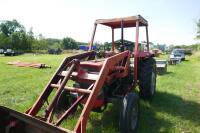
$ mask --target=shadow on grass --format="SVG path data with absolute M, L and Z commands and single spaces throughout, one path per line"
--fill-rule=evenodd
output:
M 188 62 L 190 60 L 186 59 L 184 60 L 182 61 L 184 62 Z
M 172 116 L 181 118 L 182 120 L 186 120 L 191 121 L 191 122 L 196 124 L 197 126 L 200 122 L 200 104 L 196 103 L 192 101 L 188 101 L 184 100 L 180 97 L 172 94 L 161 92 L 157 92 L 153 100 L 147 104 L 146 101 L 141 101 L 141 114 L 139 126 L 139 133 L 143 133 L 147 132 L 151 133 L 164 132 L 170 132 L 170 128 L 172 129 L 173 126 L 171 122 L 164 119 L 165 118 L 160 117 L 156 117 L 155 112 L 159 112 L 170 115 Z
M 157 109 L 152 106 L 151 103 L 156 102 L 155 100 L 149 101 L 151 102 L 141 100 L 140 103 L 140 118 L 138 130 L 138 133 L 154 133 L 165 132 L 169 132 L 170 127 L 172 127 L 172 123 L 168 121 L 161 118 L 157 117 L 156 116 Z
M 157 92 L 154 99 L 154 102 L 151 103 L 151 107 L 152 106 L 158 111 L 167 113 L 173 116 L 177 116 L 184 120 L 188 120 L 194 123 L 199 124 L 200 122 L 200 104 L 192 101 L 188 101 L 183 99 L 180 97 L 176 95 L 164 92 Z
M 161 114 L 165 114 L 180 118 L 183 120 L 188 120 L 198 125 L 200 122 L 200 104 L 191 101 L 187 101 L 178 96 L 172 94 L 161 92 L 157 92 L 155 96 L 151 102 L 140 100 L 140 119 L 139 124 L 138 133 L 145 133 L 149 132 L 150 133 L 167 132 L 171 132 L 174 123 L 170 123 L 174 120 L 170 121 L 164 118 L 166 116 L 158 116 L 157 112 L 160 112 Z M 101 118 L 97 120 L 92 119 L 90 120 L 91 126 L 87 131 L 90 133 L 96 132 L 94 133 L 118 133 L 119 131 L 119 118 L 120 104 L 116 105 L 118 106 L 113 105 L 109 106 L 109 107 L 105 112 L 101 114 Z
M 162 72 L 156 73 L 160 76 L 173 74 L 175 72 L 171 72 L 167 71 L 168 72 Z
M 119 121 L 120 105 L 122 104 L 118 104 L 112 105 L 114 104 L 109 104 L 109 105 L 105 112 L 104 112 L 100 114 L 101 116 L 100 120 L 90 119 L 90 121 L 92 128 L 88 129 L 87 132 L 90 133 L 118 133 L 119 131 Z

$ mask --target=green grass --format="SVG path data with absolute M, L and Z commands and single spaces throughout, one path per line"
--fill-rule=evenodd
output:
M 166 133 L 196 133 L 200 132 L 200 53 L 198 53 L 186 58 L 189 59 L 175 66 L 169 66 L 166 74 L 157 77 L 157 91 L 155 97 L 149 102 L 140 100 L 140 120 L 138 132 L 141 133 L 157 133 L 161 132 Z M 22 112 L 26 111 L 34 102 L 45 86 L 53 74 L 64 57 L 69 55 L 38 55 L 26 54 L 20 56 L 12 57 L 8 57 L 0 56 L 0 105 L 6 106 L 16 110 Z M 107 110 L 104 113 L 100 114 L 92 112 L 90 116 L 89 122 L 87 127 L 87 131 L 91 133 L 117 133 L 118 129 L 119 111 L 120 105 L 118 106 L 109 105 Z M 17 61 L 15 60 L 34 62 L 40 62 L 45 63 L 53 67 L 50 69 L 22 68 L 8 65 L 5 63 L 12 61 Z

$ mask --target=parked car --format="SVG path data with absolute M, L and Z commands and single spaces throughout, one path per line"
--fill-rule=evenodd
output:
M 14 56 L 15 54 L 15 52 L 11 49 L 6 49 L 8 50 L 4 51 L 4 55 L 7 56 Z
M 176 58 L 181 60 L 185 60 L 185 56 L 184 49 L 175 49 L 171 52 L 170 57 L 170 59 Z
M 63 51 L 59 48 L 55 49 L 48 49 L 48 53 L 51 54 L 61 54 L 62 52 Z
M 4 50 L 2 49 L 0 49 L 0 54 L 4 54 Z
M 18 55 L 23 54 L 23 52 L 17 51 L 15 51 L 11 49 L 6 49 L 8 50 L 4 51 L 4 55 L 7 56 L 14 56 Z

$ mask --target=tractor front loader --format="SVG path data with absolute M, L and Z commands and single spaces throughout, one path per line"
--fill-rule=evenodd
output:
M 148 24 L 146 20 L 139 15 L 130 17 L 113 19 L 104 19 L 96 20 L 92 37 L 88 52 L 83 53 L 65 58 L 41 94 L 31 108 L 28 109 L 24 114 L 4 107 L 0 107 L 0 132 L 3 133 L 76 133 L 86 133 L 87 123 L 91 111 L 98 112 L 102 112 L 105 110 L 108 103 L 115 103 L 115 101 L 120 101 L 117 103 L 121 103 L 120 114 L 120 129 L 119 127 L 121 133 L 133 133 L 137 131 L 139 111 L 139 97 L 134 91 L 137 85 L 139 85 L 140 91 L 139 93 L 142 98 L 149 99 L 154 95 L 156 84 L 156 71 L 155 60 L 151 57 L 155 56 L 149 52 L 148 29 Z M 105 54 L 105 58 L 97 58 L 98 53 L 92 50 L 93 43 L 98 23 L 112 28 L 112 51 Z M 136 41 L 132 51 L 123 49 L 123 29 L 128 27 L 136 27 Z M 145 26 L 147 39 L 146 48 L 144 51 L 139 51 L 138 41 L 139 35 L 139 26 Z M 121 51 L 115 52 L 114 35 L 114 29 L 121 28 L 121 38 L 122 46 Z M 71 118 L 76 117 L 77 117 L 75 126 L 70 129 L 66 128 L 69 123 Z

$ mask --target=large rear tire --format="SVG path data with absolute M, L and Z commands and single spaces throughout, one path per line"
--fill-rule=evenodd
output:
M 156 62 L 154 58 L 151 57 L 146 59 L 141 59 L 139 62 L 139 72 L 138 77 L 139 75 L 139 87 L 140 91 L 139 93 L 141 98 L 146 99 L 151 99 L 155 93 L 156 89 Z
M 128 93 L 124 98 L 122 104 L 122 106 L 120 114 L 120 132 L 123 133 L 136 133 L 138 125 L 139 115 L 139 97 L 134 93 Z

